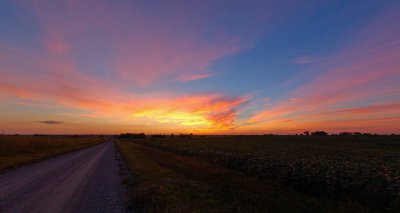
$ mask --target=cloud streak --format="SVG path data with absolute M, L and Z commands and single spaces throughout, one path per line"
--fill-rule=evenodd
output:
M 59 121 L 47 120 L 45 121 L 37 121 L 40 123 L 52 125 L 62 124 L 65 122 Z
M 208 78 L 214 76 L 214 74 L 208 73 L 205 73 L 201 74 L 190 74 L 184 75 L 179 77 L 178 80 L 181 82 L 187 82 L 203 79 Z
M 300 57 L 294 60 L 294 63 L 297 64 L 308 64 L 316 61 L 317 59 L 314 58 L 309 56 L 304 56 Z

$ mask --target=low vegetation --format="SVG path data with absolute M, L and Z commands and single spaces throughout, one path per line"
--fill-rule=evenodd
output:
M 327 198 L 318 198 L 303 193 L 284 185 L 281 180 L 266 179 L 262 180 L 197 157 L 185 156 L 155 148 L 134 143 L 126 139 L 119 139 L 116 144 L 123 157 L 133 173 L 135 183 L 130 195 L 131 207 L 132 211 L 147 212 L 356 212 L 367 211 L 361 205 L 346 201 L 338 201 Z M 151 142 L 144 139 L 149 143 L 155 143 L 156 141 Z
M 173 138 L 133 140 L 137 143 L 182 155 L 199 157 L 226 167 L 231 168 L 262 180 L 268 180 L 273 179 L 280 180 L 286 185 L 317 197 L 332 197 L 340 201 L 350 200 L 372 209 L 396 212 L 400 210 L 399 204 L 400 198 L 400 136 L 351 135 L 349 136 L 217 136 L 185 138 Z
M 4 170 L 35 161 L 52 156 L 94 145 L 105 141 L 105 138 L 94 136 L 21 136 L 15 135 L 9 136 L 0 136 L 0 172 L 4 171 Z

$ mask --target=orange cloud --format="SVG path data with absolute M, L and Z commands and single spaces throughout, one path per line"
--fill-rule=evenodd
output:
M 237 117 L 236 111 L 234 111 L 248 100 L 244 98 L 224 98 L 219 95 L 211 94 L 210 95 L 182 97 L 171 100 L 160 100 L 159 103 L 141 107 L 141 108 L 133 113 L 133 116 L 138 117 L 144 117 L 163 123 L 178 123 L 187 126 L 194 126 L 198 128 L 207 129 L 210 131 L 220 131 L 231 127 L 235 125 L 234 122 Z
M 69 60 L 58 61 L 59 56 L 42 56 L 50 59 L 51 63 L 38 55 L 32 56 L 26 52 L 20 52 L 10 47 L 6 50 L 11 58 L 26 58 L 22 62 L 10 60 L 1 62 L 6 66 L 0 66 L 0 73 L 7 77 L 0 79 L 0 93 L 12 97 L 35 101 L 50 101 L 56 105 L 82 110 L 90 111 L 86 116 L 91 116 L 95 118 L 110 118 L 125 123 L 151 122 L 155 124 L 172 124 L 191 129 L 199 128 L 205 131 L 214 132 L 229 128 L 234 125 L 237 118 L 236 109 L 244 105 L 249 98 L 239 97 L 229 97 L 216 93 L 209 93 L 193 95 L 156 94 L 136 94 L 125 90 L 121 87 L 117 87 L 101 80 L 95 80 L 75 71 L 75 67 L 67 62 Z M 8 66 L 12 68 L 15 72 L 9 72 Z M 38 70 L 42 71 L 40 73 L 34 72 Z M 79 112 L 75 116 L 80 117 Z

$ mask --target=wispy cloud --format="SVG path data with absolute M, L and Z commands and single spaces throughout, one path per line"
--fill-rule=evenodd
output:
M 200 73 L 198 74 L 186 74 L 179 77 L 178 80 L 181 82 L 188 82 L 202 79 L 207 78 L 214 76 L 214 74 L 210 73 Z
M 58 124 L 62 124 L 65 122 L 61 121 L 47 120 L 45 121 L 37 121 L 40 123 L 54 125 Z
M 309 56 L 301 56 L 303 57 L 299 57 L 294 60 L 294 63 L 297 64 L 307 64 L 312 63 L 318 60 L 316 59 L 318 58 L 316 58 Z

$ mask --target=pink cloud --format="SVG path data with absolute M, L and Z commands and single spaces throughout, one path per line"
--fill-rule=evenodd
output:
M 199 74 L 192 74 L 180 76 L 178 79 L 180 82 L 186 82 L 198 80 L 211 77 L 215 75 L 214 74 L 208 73 L 201 73 Z
M 339 114 L 344 114 L 345 116 L 359 114 L 367 114 L 378 113 L 382 113 L 386 114 L 387 113 L 393 112 L 395 113 L 400 111 L 400 102 L 396 103 L 392 103 L 378 104 L 366 106 L 358 107 L 347 108 L 339 109 L 328 112 L 326 113 Z
M 278 18 L 279 14 L 261 10 L 257 7 L 249 7 L 249 14 L 239 21 L 249 31 L 245 39 L 237 33 L 232 33 L 241 27 L 230 28 L 218 22 L 221 9 L 227 10 L 238 5 L 217 4 L 212 1 L 204 1 L 200 3 L 186 2 L 148 5 L 137 2 L 113 2 L 112 6 L 108 1 L 69 1 L 63 0 L 55 2 L 50 0 L 38 0 L 31 3 L 23 3 L 27 11 L 33 11 L 34 16 L 42 26 L 43 32 L 43 44 L 51 54 L 68 54 L 71 58 L 84 48 L 93 55 L 100 52 L 90 52 L 93 48 L 110 53 L 107 63 L 112 73 L 121 83 L 144 87 L 171 79 L 170 76 L 183 76 L 179 81 L 193 80 L 208 77 L 204 71 L 217 60 L 250 47 L 260 33 L 259 26 L 271 16 Z M 150 11 L 157 13 L 157 18 L 145 11 Z M 191 75 L 194 71 L 204 74 Z M 231 19 L 237 19 L 234 15 Z

